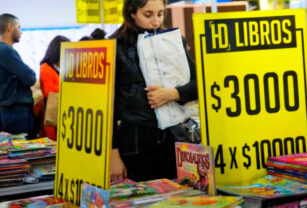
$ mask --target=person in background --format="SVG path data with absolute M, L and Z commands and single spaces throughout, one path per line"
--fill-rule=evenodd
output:
M 105 31 L 99 28 L 96 28 L 91 34 L 92 39 L 95 40 L 105 39 L 106 33 Z
M 79 41 L 81 41 L 92 40 L 92 37 L 88 36 L 84 36 L 80 38 Z
M 49 44 L 45 54 L 43 58 L 40 63 L 41 64 L 40 69 L 40 80 L 41 88 L 45 102 L 46 103 L 49 93 L 50 92 L 59 92 L 59 85 L 60 79 L 59 75 L 60 63 L 60 47 L 62 42 L 71 41 L 66 37 L 58 35 Z M 56 140 L 56 128 L 52 126 L 45 126 L 45 132 L 47 137 L 51 139 Z
M 90 36 L 83 36 L 82 39 L 81 37 L 79 41 L 90 40 L 98 40 L 105 39 L 106 32 L 103 30 L 99 28 L 96 28 L 91 34 Z
M 35 84 L 36 78 L 35 72 L 23 62 L 17 51 L 12 48 L 13 44 L 19 42 L 21 34 L 19 19 L 11 14 L 2 14 L 0 17 L 0 130 L 14 134 L 23 133 L 27 133 L 27 139 L 36 138 L 37 134 L 35 131 L 35 117 L 33 111 L 33 102 L 32 93 L 30 87 Z
M 157 121 L 154 109 L 173 101 L 183 104 L 189 101 L 197 99 L 197 90 L 195 69 L 195 65 L 191 59 L 187 55 L 191 76 L 191 80 L 186 85 L 175 88 L 163 88 L 159 86 L 146 86 L 139 64 L 139 57 L 137 51 L 137 42 L 138 34 L 146 32 L 153 32 L 163 29 L 163 22 L 165 15 L 165 7 L 168 0 L 126 0 L 123 9 L 124 22 L 121 26 L 110 38 L 116 38 L 117 42 L 115 94 L 113 145 L 111 153 L 111 182 L 117 181 L 127 176 L 131 179 L 137 181 L 141 181 L 162 178 L 167 178 L 172 179 L 176 178 L 176 165 L 174 147 L 174 141 L 170 134 L 169 129 L 161 130 L 157 127 Z

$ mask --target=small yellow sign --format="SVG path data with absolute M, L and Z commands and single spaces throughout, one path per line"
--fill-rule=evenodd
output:
M 123 22 L 122 10 L 123 8 L 123 0 L 104 0 L 103 3 L 103 22 L 107 24 L 118 24 Z
M 218 184 L 242 184 L 266 174 L 266 165 L 267 157 L 295 153 L 306 152 L 307 127 L 306 122 L 307 117 L 306 104 L 306 46 L 306 11 L 302 9 L 294 10 L 261 11 L 206 14 L 197 14 L 193 15 L 197 68 L 197 76 L 201 124 L 202 143 L 212 146 L 215 152 L 216 180 Z
M 103 189 L 109 189 L 109 163 L 112 137 L 113 115 L 114 86 L 115 74 L 115 50 L 116 44 L 115 40 L 101 40 L 97 41 L 69 42 L 61 44 L 61 58 L 60 89 L 58 118 L 57 143 L 56 176 L 54 193 L 56 197 L 61 198 L 78 205 L 80 204 L 80 196 L 82 189 L 82 184 L 86 183 L 94 185 Z
M 76 9 L 77 23 L 101 23 L 101 5 L 100 0 L 76 0 Z

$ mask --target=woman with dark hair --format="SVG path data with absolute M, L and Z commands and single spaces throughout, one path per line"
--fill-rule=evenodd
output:
M 59 92 L 59 80 L 60 82 L 59 74 L 60 54 L 60 50 L 61 42 L 71 41 L 66 37 L 62 36 L 56 36 L 49 44 L 46 52 L 45 55 L 40 63 L 41 64 L 40 69 L 40 80 L 41 88 L 45 102 L 45 104 L 48 97 L 49 93 L 50 92 Z M 45 126 L 45 132 L 47 137 L 51 139 L 56 140 L 56 128 L 49 126 Z
M 154 32 L 163 29 L 163 22 L 165 15 L 165 7 L 168 0 L 125 0 L 123 10 L 124 22 L 121 26 L 111 37 L 117 39 L 115 95 L 113 146 L 111 153 L 111 181 L 116 181 L 128 176 L 128 178 L 139 181 L 161 178 L 176 178 L 176 167 L 174 147 L 174 141 L 170 134 L 169 129 L 162 130 L 157 127 L 157 121 L 154 109 L 173 101 L 183 104 L 189 101 L 197 99 L 197 91 L 195 70 L 195 66 L 192 60 L 187 56 L 190 68 L 191 80 L 186 85 L 174 88 L 164 88 L 160 86 L 146 86 L 139 64 L 139 57 L 137 51 L 137 38 L 140 33 L 149 32 Z

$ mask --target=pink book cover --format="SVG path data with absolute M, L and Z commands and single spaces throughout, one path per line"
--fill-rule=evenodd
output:
M 307 153 L 300 153 L 298 154 L 284 155 L 275 157 L 271 157 L 267 160 L 270 161 L 274 161 L 286 163 L 298 165 L 307 167 Z
M 216 195 L 216 190 L 214 168 L 215 166 L 212 147 L 208 146 L 204 146 L 200 144 L 194 144 L 177 142 L 175 143 L 176 157 L 177 175 L 178 183 L 182 185 L 186 185 L 202 191 L 211 196 Z

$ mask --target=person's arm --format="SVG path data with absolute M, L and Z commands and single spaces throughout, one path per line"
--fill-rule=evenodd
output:
M 36 77 L 34 72 L 29 66 L 24 63 L 18 53 L 13 49 L 9 49 L 8 47 L 7 56 L 5 62 L 9 71 L 15 75 L 25 86 L 30 86 L 34 85 L 36 81 Z
M 119 71 L 117 68 L 116 72 L 115 81 L 115 85 L 114 83 L 115 89 L 114 88 L 115 93 L 114 100 L 113 122 L 113 129 L 112 144 L 111 157 L 110 170 L 110 174 L 111 182 L 115 182 L 124 178 L 127 177 L 127 171 L 125 166 L 121 158 L 118 147 L 118 137 L 117 133 L 118 129 L 119 113 L 119 102 L 118 98 L 119 92 L 118 85 L 119 81 Z M 118 67 L 120 66 L 119 61 L 118 55 L 117 55 L 116 62 L 116 66 Z M 117 54 L 119 53 L 119 50 L 117 50 Z
M 180 104 L 184 104 L 189 101 L 196 100 L 197 98 L 197 92 L 196 75 L 195 64 L 186 51 L 190 72 L 190 81 L 186 84 L 182 86 L 174 88 L 163 88 L 159 86 L 151 86 L 144 88 L 147 92 L 147 96 L 149 104 L 150 104 L 151 108 L 157 108 L 169 102 L 174 101 L 178 102 Z
M 115 182 L 127 177 L 127 173 L 126 168 L 120 156 L 119 150 L 116 148 L 111 150 L 111 159 L 110 168 L 111 182 Z

